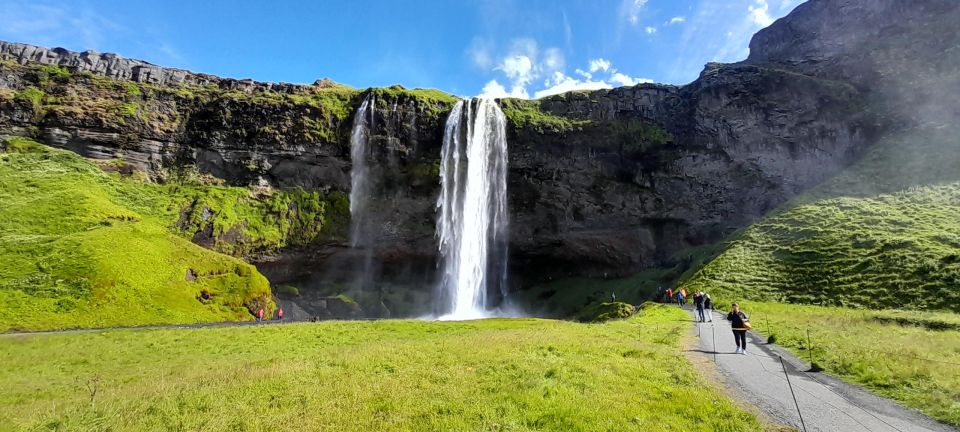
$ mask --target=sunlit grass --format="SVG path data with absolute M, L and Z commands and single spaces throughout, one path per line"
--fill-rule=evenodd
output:
M 678 340 L 688 331 L 687 315 L 677 309 L 655 306 L 628 320 L 593 325 L 534 319 L 498 319 L 468 322 L 434 322 L 402 321 L 309 323 L 259 327 L 124 331 L 0 338 L 0 387 L 0 423 L 16 429 L 103 430 L 527 430 L 587 431 L 611 430 L 692 431 L 736 431 L 761 429 L 757 421 L 704 383 L 680 353 Z

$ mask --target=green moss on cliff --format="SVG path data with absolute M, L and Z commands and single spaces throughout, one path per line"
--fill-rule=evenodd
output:
M 563 133 L 579 129 L 591 124 L 590 120 L 573 119 L 544 112 L 540 109 L 540 101 L 534 100 L 510 99 L 502 99 L 501 107 L 509 122 L 513 124 L 515 129 L 527 129 L 539 134 L 549 133 L 554 134 Z
M 49 148 L 24 139 L 8 139 L 0 156 L 0 236 L 0 331 L 14 329 L 28 330 L 251 319 L 249 308 L 265 305 L 269 311 L 272 307 L 268 282 L 254 267 L 237 259 L 205 249 L 177 235 L 170 228 L 173 222 L 163 216 L 177 211 L 168 207 L 174 200 L 156 200 L 159 191 L 108 174 L 73 153 Z

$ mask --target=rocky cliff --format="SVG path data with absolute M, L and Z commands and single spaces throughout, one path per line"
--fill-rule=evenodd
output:
M 713 243 L 830 176 L 857 158 L 887 128 L 878 126 L 886 108 L 877 107 L 872 77 L 890 73 L 879 61 L 865 64 L 850 62 L 901 26 L 916 28 L 919 20 L 957 10 L 955 2 L 924 0 L 909 8 L 894 0 L 812 0 L 756 36 L 751 44 L 751 58 L 740 64 L 708 64 L 697 80 L 685 86 L 643 85 L 601 91 L 568 93 L 535 101 L 500 100 L 509 121 L 509 186 L 511 217 L 511 270 L 515 290 L 544 279 L 575 275 L 612 277 L 684 260 L 684 249 Z M 357 90 L 322 81 L 311 85 L 270 84 L 228 79 L 164 68 L 110 54 L 80 53 L 0 42 L 0 135 L 28 135 L 92 158 L 118 160 L 162 183 L 189 171 L 237 185 L 271 189 L 301 188 L 326 192 L 349 191 L 349 129 L 354 111 L 368 92 L 377 92 L 371 161 L 376 183 L 374 204 L 379 220 L 374 252 L 383 295 L 405 297 L 414 304 L 429 293 L 436 256 L 433 221 L 442 125 L 455 98 L 437 91 L 396 88 Z M 360 256 L 345 246 L 343 232 L 332 232 L 305 243 L 248 252 L 273 283 L 331 292 L 344 289 Z M 908 58 L 925 59 L 946 42 L 932 41 L 921 49 L 899 52 Z

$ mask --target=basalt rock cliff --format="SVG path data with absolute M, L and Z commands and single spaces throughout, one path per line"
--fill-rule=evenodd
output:
M 878 53 L 898 53 L 898 62 L 935 60 L 938 49 L 957 49 L 957 28 L 935 37 L 918 29 L 931 22 L 944 23 L 956 16 L 957 2 L 938 0 L 903 2 L 892 0 L 811 0 L 754 37 L 749 58 L 738 64 L 708 64 L 695 82 L 682 86 L 646 84 L 599 91 L 569 93 L 533 101 L 500 100 L 508 119 L 511 277 L 514 290 L 543 280 L 576 275 L 611 278 L 684 260 L 683 250 L 716 242 L 846 167 L 891 127 L 893 114 L 883 102 L 892 100 L 891 74 L 906 80 L 915 71 L 890 67 Z M 310 85 L 255 83 L 165 68 L 119 56 L 0 42 L 0 135 L 25 135 L 93 158 L 117 160 L 161 183 L 189 171 L 230 184 L 262 189 L 300 188 L 325 192 L 349 192 L 349 137 L 353 113 L 370 91 L 376 93 L 372 154 L 376 224 L 375 271 L 385 296 L 404 296 L 409 304 L 425 303 L 434 280 L 436 249 L 434 220 L 443 124 L 455 98 L 434 90 L 392 88 L 356 90 L 323 80 Z M 344 230 L 334 230 L 305 242 L 244 252 L 274 283 L 333 295 L 348 283 L 361 253 L 346 247 Z M 913 31 L 914 50 L 900 49 L 904 28 Z

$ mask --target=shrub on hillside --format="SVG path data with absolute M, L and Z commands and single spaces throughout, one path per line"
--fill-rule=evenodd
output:
M 629 317 L 637 310 L 632 305 L 621 302 L 604 302 L 602 303 L 594 303 L 588 306 L 577 316 L 577 320 L 583 322 L 604 322 L 613 319 L 621 319 Z

